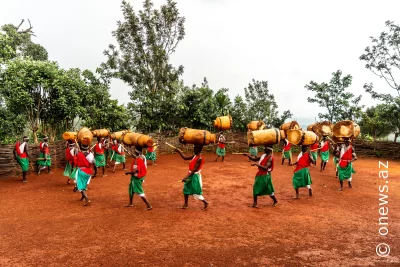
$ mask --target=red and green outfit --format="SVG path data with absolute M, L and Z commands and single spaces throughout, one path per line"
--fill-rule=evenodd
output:
M 189 165 L 189 173 L 191 173 L 194 169 L 196 165 L 196 163 L 199 158 L 201 159 L 201 163 L 199 167 L 198 171 L 188 177 L 184 185 L 183 192 L 183 194 L 188 195 L 193 195 L 195 199 L 202 200 L 204 200 L 202 189 L 202 181 L 201 170 L 203 163 L 204 165 L 204 159 L 200 156 L 202 155 L 195 155 L 191 161 Z
M 24 142 L 20 143 L 18 140 L 15 145 L 15 148 L 17 161 L 21 168 L 23 172 L 24 172 L 28 171 L 29 165 L 29 160 L 27 156 L 27 154 L 25 150 L 26 146 L 26 143 Z
M 219 156 L 225 156 L 225 144 L 221 142 L 221 137 L 220 140 L 218 143 L 217 149 L 216 150 L 216 154 Z
M 145 157 L 146 157 L 147 160 L 156 161 L 156 153 L 154 149 L 154 146 L 151 146 L 147 148 L 147 152 Z
M 91 175 L 93 174 L 92 170 L 90 167 L 91 162 L 93 162 L 94 158 L 93 159 L 93 154 L 89 153 L 86 157 L 82 152 L 78 152 L 78 153 L 75 158 L 75 166 L 77 167 L 74 173 L 75 173 L 75 180 L 76 186 L 78 191 L 82 191 L 87 189 L 87 185 L 89 184 L 91 179 Z
M 145 197 L 145 195 L 142 184 L 143 184 L 145 177 L 147 173 L 147 167 L 146 160 L 147 159 L 142 156 L 140 156 L 133 161 L 131 167 L 131 172 L 135 172 L 137 169 L 137 173 L 135 175 L 131 175 L 130 184 L 129 182 L 128 191 L 130 196 L 133 196 L 133 194 L 137 194 L 142 197 Z
M 125 163 L 125 154 L 121 145 L 115 144 L 117 145 L 113 145 L 113 154 L 111 160 L 115 161 L 115 164 Z
M 266 195 L 273 196 L 274 194 L 274 188 L 272 182 L 271 171 L 273 170 L 274 166 L 274 160 L 272 156 L 271 155 L 267 156 L 264 154 L 260 157 L 259 165 L 266 166 L 266 165 L 270 158 L 272 159 L 271 165 L 269 169 L 267 170 L 261 169 L 263 168 L 258 167 L 258 171 L 255 178 L 255 182 L 253 186 L 253 196 L 262 196 Z
M 65 151 L 65 157 L 67 162 L 66 165 L 63 175 L 69 177 L 70 177 L 74 163 L 74 159 L 73 152 L 75 148 L 73 148 L 68 147 Z
M 310 153 L 312 157 L 315 160 L 313 161 L 317 161 L 318 155 L 318 153 L 319 143 L 313 143 L 315 144 L 311 145 L 310 150 L 311 148 L 311 152 Z
M 49 167 L 51 166 L 51 161 L 49 147 L 47 143 L 45 142 L 41 142 L 39 145 L 40 152 L 39 156 L 40 160 L 37 160 L 37 164 L 40 166 Z
M 291 149 L 291 143 L 286 140 L 285 141 L 285 145 L 283 146 L 283 150 L 282 157 L 285 159 L 290 159 L 292 158 Z
M 353 158 L 353 149 L 352 145 L 350 145 L 346 148 L 342 147 L 341 155 L 338 166 L 338 176 L 340 181 L 347 180 L 350 182 L 352 179 L 352 174 L 357 172 L 353 169 L 352 162 L 350 162 Z
M 299 156 L 296 169 L 294 171 L 294 175 L 292 179 L 294 188 L 296 189 L 302 187 L 312 188 L 311 187 L 312 181 L 308 167 L 309 167 L 311 163 L 310 155 L 307 151 L 305 154 L 301 153 Z
M 104 153 L 105 153 L 105 149 L 102 143 L 97 143 L 94 148 L 95 158 L 95 163 L 96 167 L 104 167 L 106 164 L 106 159 Z
M 330 148 L 329 141 L 322 141 L 321 144 L 321 158 L 322 162 L 328 162 L 330 154 L 329 149 Z

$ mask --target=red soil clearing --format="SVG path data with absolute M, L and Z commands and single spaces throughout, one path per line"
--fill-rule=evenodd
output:
M 149 165 L 144 190 L 153 207 L 152 211 L 144 211 L 145 205 L 139 197 L 135 195 L 133 208 L 122 207 L 128 203 L 128 185 L 130 177 L 123 174 L 122 166 L 118 166 L 116 173 L 112 173 L 110 168 L 106 169 L 107 177 L 93 178 L 89 186 L 88 195 L 92 202 L 89 206 L 83 207 L 79 193 L 72 193 L 73 185 L 67 185 L 61 169 L 54 170 L 54 174 L 29 175 L 27 184 L 21 183 L 20 177 L 0 181 L 0 266 L 400 266 L 400 218 L 399 213 L 400 201 L 400 162 L 389 161 L 389 234 L 383 238 L 379 233 L 379 185 L 383 183 L 379 177 L 379 159 L 362 158 L 354 163 L 353 189 L 348 189 L 346 182 L 344 192 L 338 192 L 339 182 L 335 177 L 332 157 L 323 173 L 318 168 L 310 167 L 313 182 L 314 196 L 309 198 L 307 188 L 300 189 L 301 197 L 298 201 L 293 199 L 292 179 L 293 167 L 280 165 L 280 154 L 275 153 L 276 166 L 272 174 L 278 206 L 272 208 L 272 200 L 268 197 L 259 198 L 259 209 L 248 208 L 252 201 L 252 186 L 256 170 L 242 155 L 227 155 L 225 163 L 214 162 L 215 155 L 205 154 L 206 162 L 203 167 L 203 195 L 210 203 L 209 210 L 202 212 L 203 203 L 190 197 L 188 210 L 177 209 L 183 202 L 182 183 L 178 182 L 186 175 L 189 166 L 177 155 L 160 155 L 156 166 Z M 375 247 L 383 241 L 391 246 L 391 254 L 385 258 L 377 257 Z

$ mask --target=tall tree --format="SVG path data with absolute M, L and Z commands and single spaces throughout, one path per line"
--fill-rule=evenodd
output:
M 119 48 L 113 45 L 109 45 L 109 50 L 105 50 L 105 54 L 108 58 L 106 65 L 113 73 L 114 77 L 119 78 L 132 87 L 130 94 L 132 102 L 130 106 L 134 115 L 139 118 L 138 127 L 153 130 L 158 128 L 159 122 L 167 124 L 171 121 L 171 114 L 166 110 L 162 110 L 160 104 L 165 102 L 172 101 L 178 93 L 177 88 L 173 85 L 179 82 L 179 77 L 183 72 L 183 65 L 175 69 L 169 62 L 170 56 L 175 50 L 179 42 L 184 38 L 185 32 L 184 24 L 185 18 L 180 15 L 176 3 L 171 0 L 167 0 L 166 4 L 161 6 L 159 10 L 155 9 L 151 0 L 145 0 L 143 9 L 136 13 L 131 5 L 125 1 L 122 2 L 122 8 L 124 20 L 117 23 L 117 30 L 112 33 L 119 45 Z M 158 122 L 152 118 L 157 115 Z
M 269 93 L 268 85 L 268 81 L 257 81 L 253 79 L 251 83 L 245 89 L 245 97 L 248 107 L 249 119 L 254 120 L 260 120 L 264 121 L 267 127 L 278 127 L 274 124 L 279 116 L 277 110 L 278 106 L 275 100 L 274 95 Z M 290 111 L 286 111 L 283 113 L 287 115 L 291 114 Z
M 386 21 L 385 25 L 389 28 L 389 32 L 382 32 L 378 38 L 374 37 L 370 37 L 372 45 L 365 48 L 365 53 L 360 56 L 360 60 L 365 61 L 366 63 L 365 67 L 377 76 L 384 79 L 391 88 L 395 90 L 395 95 L 400 96 L 400 26 L 391 21 Z M 393 96 L 390 94 L 384 94 L 378 93 L 373 90 L 373 84 L 364 84 L 365 90 L 371 94 L 373 98 L 374 98 L 386 101 L 393 101 Z
M 246 127 L 250 120 L 249 120 L 246 102 L 243 99 L 240 95 L 237 95 L 234 99 L 233 105 L 232 107 L 231 114 L 233 121 L 233 129 L 237 130 L 238 131 L 246 131 Z
M 383 137 L 388 135 L 391 131 L 390 127 L 390 123 L 387 119 L 386 115 L 385 106 L 381 104 L 374 107 L 370 107 L 366 109 L 366 110 L 363 114 L 362 119 L 360 123 L 361 130 L 363 134 L 368 135 L 372 137 L 374 141 L 379 137 Z
M 228 115 L 231 108 L 231 101 L 228 94 L 226 93 L 230 90 L 226 88 L 221 88 L 223 89 L 220 89 L 215 93 L 214 98 L 216 106 L 216 110 L 219 115 Z
M 332 77 L 329 83 L 319 83 L 312 81 L 305 86 L 306 89 L 315 93 L 315 97 L 308 97 L 308 103 L 317 103 L 319 106 L 327 109 L 328 113 L 319 113 L 318 115 L 320 119 L 325 119 L 334 122 L 342 120 L 353 120 L 360 115 L 360 110 L 364 107 L 358 105 L 361 99 L 361 95 L 355 98 L 353 93 L 345 91 L 352 84 L 352 75 L 347 75 L 342 78 L 342 70 L 332 73 Z M 356 105 L 355 107 L 350 106 L 350 102 Z

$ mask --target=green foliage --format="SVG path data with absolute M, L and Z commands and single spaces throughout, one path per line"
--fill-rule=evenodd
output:
M 386 21 L 385 25 L 389 28 L 389 32 L 382 32 L 378 38 L 374 37 L 370 37 L 372 45 L 365 48 L 365 53 L 360 56 L 360 60 L 365 61 L 366 63 L 365 67 L 370 70 L 374 74 L 381 78 L 384 78 L 387 83 L 392 89 L 396 90 L 398 96 L 400 96 L 400 85 L 398 79 L 399 79 L 400 63 L 400 26 L 391 21 Z M 388 101 L 393 102 L 393 97 L 389 94 L 384 94 L 378 93 L 373 90 L 373 84 L 365 84 L 364 87 L 366 92 L 370 93 L 373 98 L 382 100 L 383 101 Z
M 164 103 L 175 103 L 176 97 L 179 92 L 176 85 L 179 81 L 179 77 L 183 72 L 183 67 L 174 68 L 169 62 L 169 58 L 185 35 L 184 23 L 185 18 L 180 16 L 175 2 L 170 0 L 158 10 L 154 8 L 152 1 L 146 0 L 142 9 L 137 14 L 127 1 L 122 1 L 122 8 L 124 20 L 118 22 L 117 30 L 113 34 L 119 45 L 119 49 L 113 45 L 109 45 L 109 50 L 105 51 L 108 61 L 102 66 L 108 69 L 114 77 L 119 78 L 132 87 L 130 95 L 132 101 L 129 108 L 138 120 L 137 128 L 150 131 L 160 128 L 159 120 L 162 126 L 173 124 L 173 116 L 168 110 L 171 106 Z
M 227 93 L 230 90 L 226 88 L 221 88 L 223 89 L 220 89 L 215 93 L 214 98 L 216 106 L 216 111 L 220 116 L 225 115 L 229 115 L 229 112 L 231 108 L 231 101 Z
M 246 131 L 248 127 L 246 127 L 250 120 L 248 118 L 247 106 L 243 99 L 240 95 L 237 95 L 234 99 L 233 105 L 231 109 L 231 114 L 233 122 L 233 129 L 237 131 Z
M 282 124 L 277 124 L 291 117 L 291 114 L 289 110 L 285 111 L 279 119 L 278 111 L 277 110 L 278 106 L 275 100 L 274 95 L 269 93 L 268 85 L 268 81 L 257 81 L 253 79 L 251 83 L 245 89 L 245 98 L 247 103 L 248 119 L 251 120 L 261 120 L 265 122 L 267 128 L 274 127 L 278 127 Z
M 363 114 L 362 120 L 360 122 L 361 132 L 368 136 L 372 136 L 375 141 L 377 138 L 387 136 L 391 131 L 390 127 L 390 123 L 387 119 L 387 108 L 385 104 L 381 104 L 374 107 L 370 107 L 366 109 L 366 110 Z
M 309 103 L 317 103 L 321 107 L 327 108 L 328 112 L 324 114 L 320 113 L 318 115 L 320 119 L 327 120 L 334 122 L 345 120 L 357 120 L 361 115 L 361 109 L 365 106 L 358 106 L 362 96 L 354 98 L 354 94 L 345 91 L 352 84 L 352 75 L 347 75 L 342 78 L 342 72 L 339 70 L 331 74 L 333 75 L 329 83 L 319 83 L 312 81 L 304 87 L 310 91 L 315 92 L 315 96 L 307 99 Z

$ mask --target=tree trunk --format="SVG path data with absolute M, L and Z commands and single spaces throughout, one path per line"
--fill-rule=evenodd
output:
M 35 144 L 38 144 L 37 131 L 35 128 L 33 131 L 33 135 Z
M 397 137 L 398 139 L 399 132 L 396 132 L 394 135 L 394 142 L 397 142 Z

